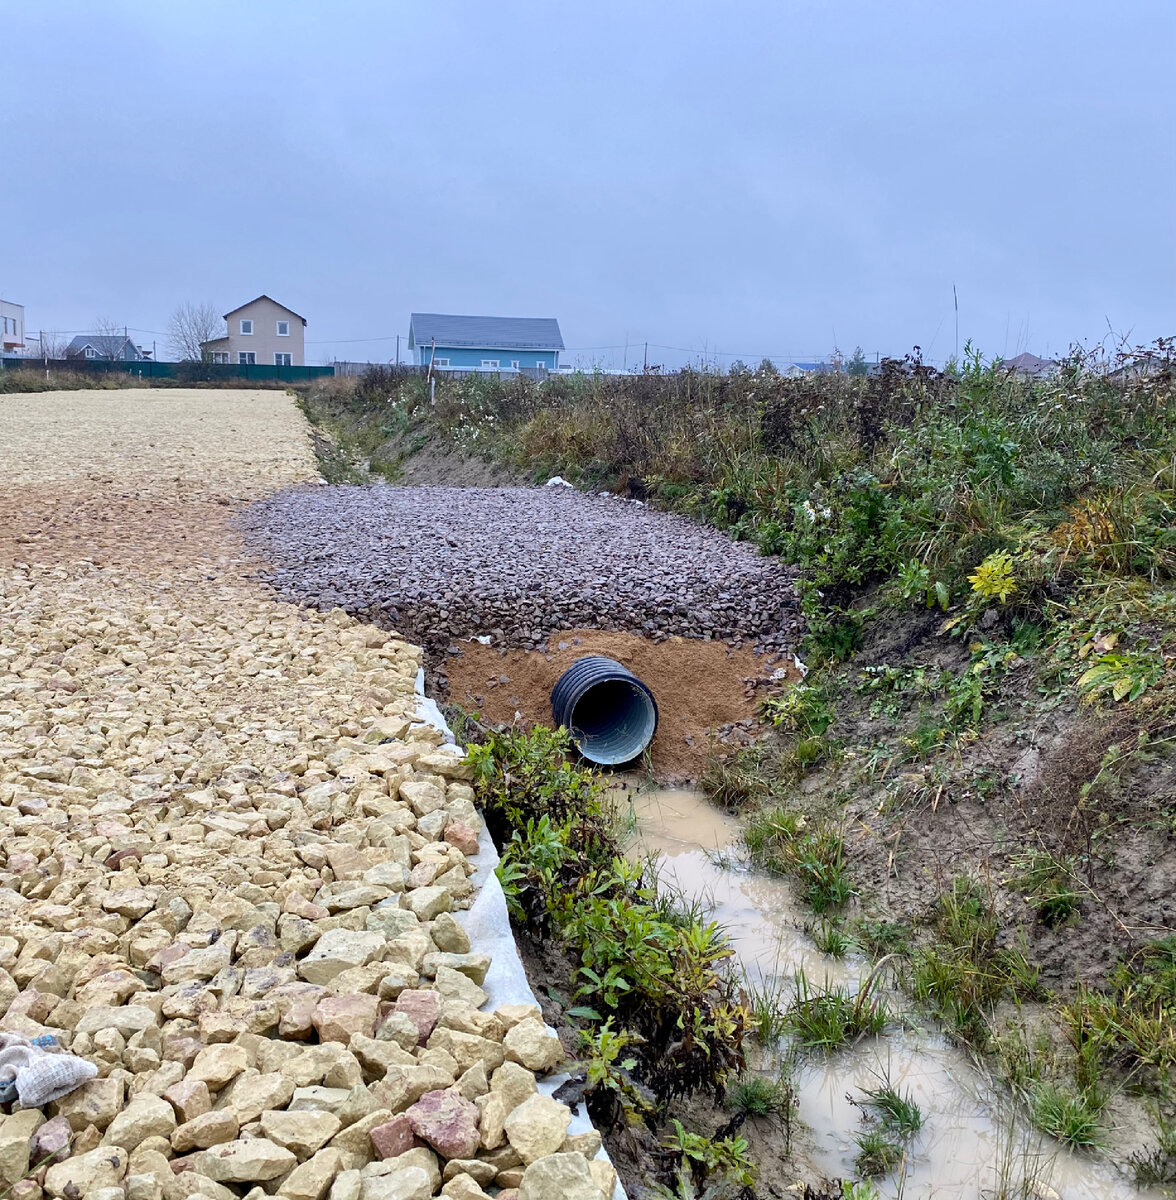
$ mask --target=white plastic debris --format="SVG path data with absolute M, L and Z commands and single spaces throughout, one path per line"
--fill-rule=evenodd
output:
M 557 475 L 551 478 L 546 482 L 545 486 L 550 487 L 557 486 L 562 487 L 573 488 L 574 485 L 562 477 Z
M 0 1034 L 0 1103 L 7 1103 L 15 1099 L 25 1108 L 37 1108 L 67 1095 L 98 1074 L 97 1065 L 63 1050 L 52 1035 L 31 1040 L 17 1033 Z

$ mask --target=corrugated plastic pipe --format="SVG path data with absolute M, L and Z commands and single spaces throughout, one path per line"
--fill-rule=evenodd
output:
M 560 678 L 550 694 L 555 725 L 566 727 L 581 754 L 591 762 L 601 765 L 618 765 L 635 759 L 648 747 L 656 731 L 658 720 L 657 704 L 650 688 L 619 662 L 603 656 L 591 655 L 576 660 Z

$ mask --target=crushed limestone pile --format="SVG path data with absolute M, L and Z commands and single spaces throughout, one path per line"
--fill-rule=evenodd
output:
M 304 427 L 287 396 L 209 392 L 178 396 L 187 427 L 208 426 L 195 458 L 168 449 L 166 404 L 135 405 L 135 393 L 66 394 L 0 412 L 0 437 L 25 485 L 0 491 L 0 514 L 16 532 L 0 549 L 0 1033 L 54 1042 L 97 1067 L 97 1076 L 44 1107 L 0 1106 L 0 1189 L 16 1200 L 263 1200 L 412 1200 L 439 1195 L 474 1200 L 495 1192 L 509 1200 L 605 1200 L 616 1180 L 595 1132 L 568 1135 L 571 1112 L 536 1087 L 564 1058 L 533 1004 L 486 1006 L 489 959 L 464 931 L 481 826 L 465 762 L 418 713 L 419 648 L 338 612 L 318 614 L 278 605 L 246 576 L 245 553 L 225 524 L 232 509 L 207 497 L 242 492 L 234 477 L 245 452 L 264 441 L 274 481 L 308 474 Z M 102 436 L 158 443 L 159 477 L 82 482 L 87 463 L 86 403 L 102 403 Z M 34 462 L 50 431 L 62 431 L 50 480 Z M 64 498 L 80 487 L 89 499 L 60 529 Z M 95 457 L 117 469 L 117 454 L 102 444 Z

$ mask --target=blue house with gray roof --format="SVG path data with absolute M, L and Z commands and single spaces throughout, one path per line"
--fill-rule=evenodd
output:
M 417 364 L 425 366 L 431 364 L 438 370 L 481 371 L 509 373 L 513 371 L 553 371 L 558 369 L 560 352 L 565 349 L 557 320 L 553 318 L 512 318 L 414 313 L 410 315 L 409 348 Z

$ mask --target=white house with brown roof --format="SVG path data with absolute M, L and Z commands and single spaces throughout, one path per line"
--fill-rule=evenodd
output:
M 304 345 L 305 318 L 263 294 L 253 300 L 225 314 L 227 329 L 226 336 L 201 343 L 213 363 L 290 366 L 305 366 Z

